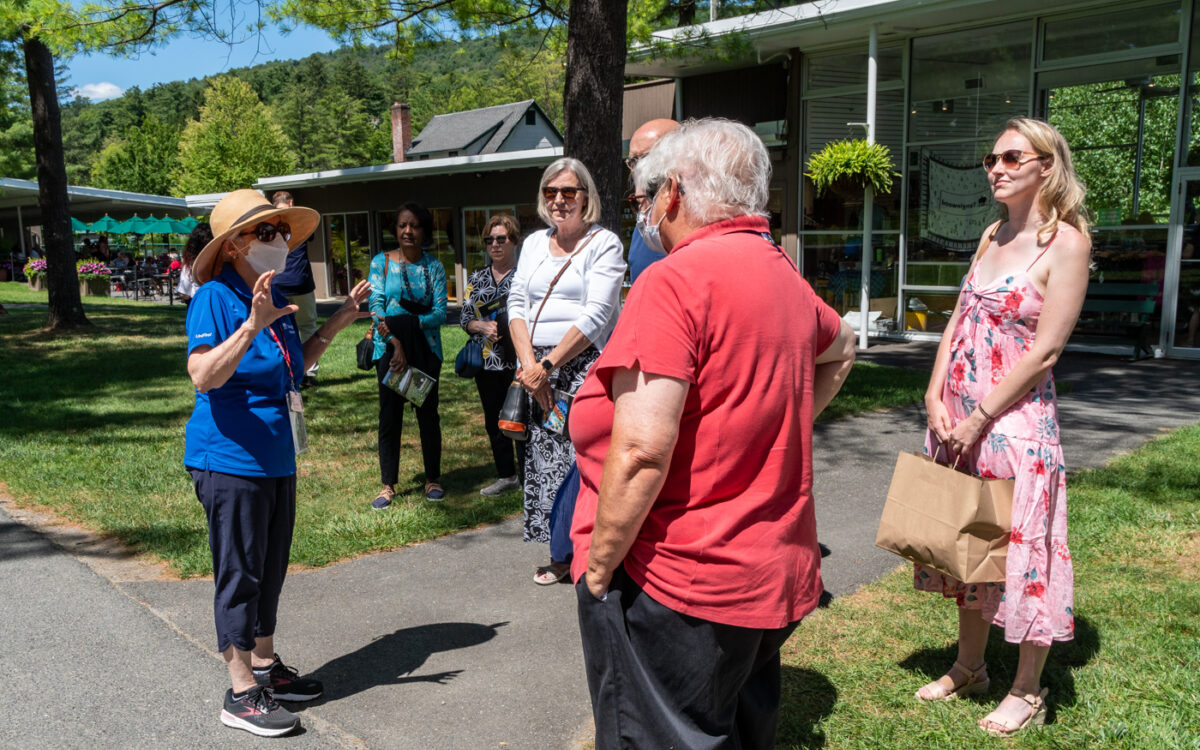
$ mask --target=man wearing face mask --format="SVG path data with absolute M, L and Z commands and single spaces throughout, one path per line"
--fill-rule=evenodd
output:
M 295 317 L 301 340 L 308 339 L 317 329 L 317 312 L 315 286 L 311 265 L 307 253 L 307 238 L 302 242 L 288 253 L 285 269 L 274 277 L 273 287 L 285 296 L 289 303 L 297 306 Z M 271 199 L 276 208 L 291 208 L 294 204 L 293 196 L 288 191 L 278 191 L 273 193 Z M 302 389 L 315 385 L 320 363 L 313 363 L 308 369 L 302 381 Z
M 630 138 L 629 155 L 624 163 L 632 173 L 638 162 L 649 152 L 662 136 L 678 128 L 680 124 L 675 120 L 661 118 L 648 121 L 638 128 Z M 667 257 L 660 241 L 652 245 L 646 241 L 639 223 L 633 232 L 630 244 L 628 262 L 631 284 L 635 282 L 640 274 L 652 263 Z M 639 197 L 641 191 L 635 190 L 631 203 L 636 213 L 641 214 L 643 198 Z
M 293 315 L 297 308 L 272 286 L 273 277 L 284 269 L 291 244 L 311 235 L 320 218 L 311 208 L 276 208 L 255 190 L 229 192 L 214 208 L 210 222 L 214 237 L 197 255 L 192 268 L 198 287 L 187 310 L 188 373 L 195 388 L 195 407 L 187 424 L 184 462 L 207 518 L 215 584 L 214 611 L 218 648 L 226 662 L 232 684 L 224 699 L 220 718 L 223 724 L 262 736 L 284 735 L 299 726 L 299 719 L 275 701 L 310 701 L 323 693 L 321 682 L 303 677 L 282 662 L 274 650 L 277 606 L 288 562 L 296 508 L 296 455 L 307 450 L 303 403 L 298 389 L 306 362 L 316 362 L 339 331 L 370 313 L 357 311 L 371 290 L 366 281 L 355 286 L 344 305 L 302 342 Z

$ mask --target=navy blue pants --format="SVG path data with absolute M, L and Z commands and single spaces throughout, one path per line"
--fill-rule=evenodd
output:
M 189 467 L 197 497 L 203 506 L 207 517 L 215 583 L 214 615 L 219 651 L 223 652 L 231 645 L 242 651 L 252 651 L 256 637 L 272 636 L 275 632 L 278 603 L 287 568 L 295 518 L 296 476 L 269 478 L 239 476 Z
M 677 748 L 691 750 L 770 750 L 774 748 L 781 690 L 780 649 L 798 623 L 771 630 L 744 628 L 720 624 L 677 613 L 652 599 L 618 567 L 604 601 L 596 599 L 587 589 L 585 576 L 577 584 L 578 611 L 587 678 L 595 722 L 597 750 Z

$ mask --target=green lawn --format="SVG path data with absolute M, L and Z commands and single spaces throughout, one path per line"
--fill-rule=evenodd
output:
M 0 482 L 17 503 L 42 507 L 168 563 L 181 576 L 205 575 L 211 568 L 203 515 L 182 465 L 184 427 L 192 409 L 193 392 L 185 370 L 184 308 L 113 298 L 85 298 L 85 308 L 95 330 L 54 336 L 44 332 L 45 307 L 13 308 L 14 304 L 45 304 L 46 294 L 9 281 L 0 285 L 0 301 L 10 312 L 0 317 L 0 400 L 5 414 L 0 426 Z M 379 487 L 376 453 L 377 393 L 373 376 L 353 368 L 354 345 L 366 327 L 362 322 L 339 336 L 322 359 L 320 386 L 305 393 L 311 451 L 300 458 L 298 520 L 292 552 L 293 564 L 319 566 L 368 552 L 391 549 L 506 518 L 522 510 L 518 491 L 497 499 L 481 498 L 477 489 L 495 479 L 474 383 L 454 376 L 451 362 L 466 338 L 457 326 L 443 329 L 446 364 L 442 372 L 443 482 L 448 494 L 444 503 L 427 503 L 422 496 L 423 476 L 414 414 L 407 414 L 401 461 L 401 494 L 388 512 L 371 511 L 369 504 Z M 928 374 L 858 364 L 844 389 L 823 418 L 917 402 L 923 395 Z
M 1017 652 L 994 627 L 987 657 L 993 688 L 985 698 L 928 705 L 913 700 L 913 691 L 946 670 L 953 661 L 956 631 L 953 601 L 913 590 L 911 569 L 907 566 L 806 619 L 784 650 L 784 706 L 778 739 L 781 748 L 999 748 L 1104 748 L 1142 750 L 1200 748 L 1200 581 L 1200 425 L 1171 434 L 1098 470 L 1080 472 L 1069 479 L 1070 541 L 1076 576 L 1076 640 L 1053 647 L 1043 682 L 1050 690 L 1051 725 L 1005 742 L 987 736 L 973 725 L 1004 695 L 1015 671 Z

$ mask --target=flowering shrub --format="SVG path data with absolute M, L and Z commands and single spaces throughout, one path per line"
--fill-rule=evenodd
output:
M 47 267 L 47 262 L 43 259 L 30 259 L 25 265 L 23 270 L 26 277 L 32 279 L 41 277 L 46 273 Z
M 95 261 L 79 261 L 77 264 L 77 275 L 80 281 L 97 280 L 110 280 L 111 272 L 103 263 Z

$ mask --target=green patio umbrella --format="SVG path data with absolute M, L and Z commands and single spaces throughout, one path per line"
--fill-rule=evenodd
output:
M 141 233 L 141 228 L 147 220 L 140 217 L 136 215 L 118 223 L 111 231 L 118 234 Z
M 139 233 L 146 234 L 168 234 L 185 233 L 178 230 L 172 220 L 166 217 L 155 219 L 148 219 L 146 223 L 140 228 Z
M 107 232 L 113 232 L 113 227 L 118 226 L 119 222 L 118 222 L 107 215 L 89 225 L 90 231 Z
M 71 216 L 72 231 L 75 233 L 83 233 L 88 231 L 88 225 L 85 223 Z
M 185 220 L 180 220 L 170 219 L 170 223 L 174 228 L 174 232 L 178 234 L 189 234 L 195 226 L 196 221 L 188 222 Z

